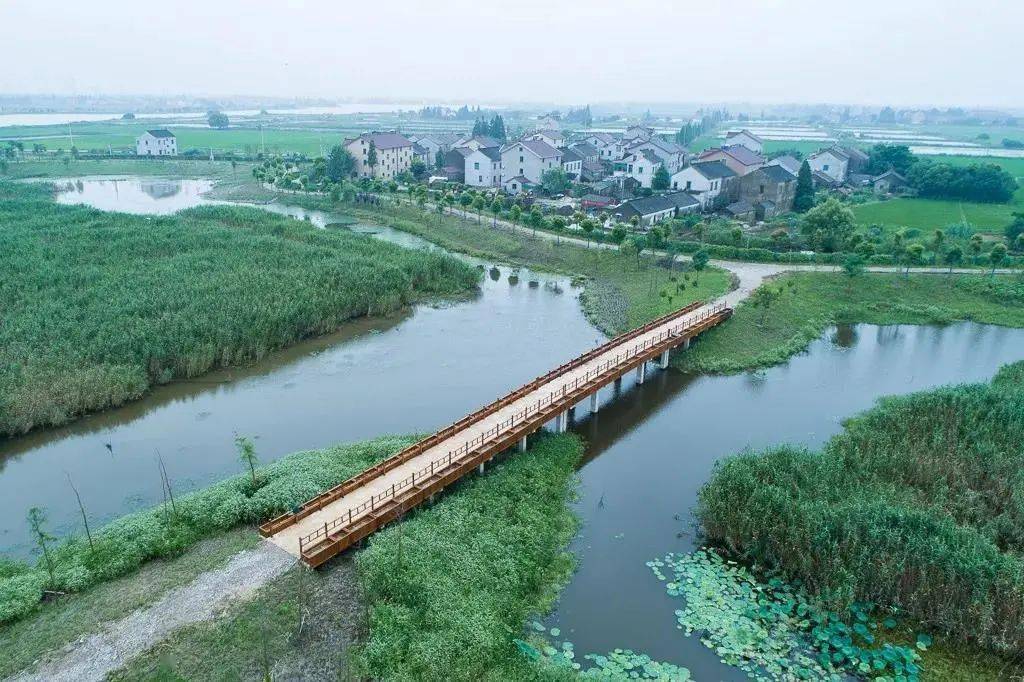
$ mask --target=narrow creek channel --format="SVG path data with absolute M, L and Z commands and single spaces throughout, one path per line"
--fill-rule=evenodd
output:
M 160 450 L 177 487 L 190 490 L 238 471 L 232 433 L 254 434 L 261 457 L 269 461 L 289 452 L 390 433 L 429 431 L 454 420 L 498 395 L 594 345 L 601 336 L 581 315 L 576 292 L 561 278 L 521 271 L 518 285 L 509 282 L 510 269 L 502 265 L 494 278 L 485 276 L 477 299 L 438 307 L 421 306 L 393 318 L 357 321 L 335 334 L 303 343 L 253 367 L 221 372 L 162 388 L 140 402 L 56 429 L 0 443 L 0 542 L 5 553 L 24 557 L 29 546 L 22 518 L 30 505 L 46 506 L 64 534 L 77 526 L 77 511 L 62 472 L 71 472 L 97 522 L 155 503 L 160 495 L 154 455 Z M 741 672 L 722 665 L 712 652 L 674 628 L 676 603 L 644 563 L 669 551 L 684 552 L 697 546 L 690 510 L 717 460 L 740 450 L 790 442 L 815 448 L 841 429 L 842 420 L 872 405 L 877 398 L 952 383 L 988 380 L 1002 364 L 1024 358 L 1024 330 L 964 323 L 944 327 L 856 325 L 830 329 L 803 354 L 767 371 L 729 376 L 688 376 L 675 371 L 654 372 L 642 387 L 624 380 L 620 396 L 605 388 L 599 413 L 590 417 L 580 408 L 574 429 L 588 440 L 577 510 L 584 523 L 572 546 L 580 564 L 547 624 L 559 627 L 580 654 L 628 648 L 690 668 L 696 679 L 745 679 Z M 159 212 L 188 195 L 190 204 L 201 203 L 202 181 L 180 181 L 181 192 L 147 191 L 140 179 L 118 180 L 117 194 L 132 201 L 112 200 L 109 180 L 81 180 L 62 200 L 138 212 Z M 421 239 L 385 228 L 354 226 L 406 246 L 426 247 Z M 330 215 L 272 203 L 264 208 L 325 224 Z

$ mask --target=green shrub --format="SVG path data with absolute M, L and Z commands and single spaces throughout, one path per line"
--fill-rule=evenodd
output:
M 974 641 L 1000 652 L 1024 652 L 1024 476 L 1024 362 L 1005 368 L 991 385 L 954 386 L 880 401 L 875 408 L 847 422 L 844 431 L 817 453 L 786 446 L 757 454 L 747 453 L 721 463 L 700 495 L 698 514 L 711 540 L 804 583 L 835 609 L 859 600 L 897 607 L 928 626 L 938 628 L 963 641 Z
M 547 436 L 525 453 L 516 455 L 486 476 L 467 480 L 457 495 L 444 496 L 435 506 L 418 511 L 412 517 L 375 535 L 370 544 L 357 558 L 369 611 L 369 637 L 356 659 L 372 679 L 405 680 L 433 680 L 528 679 L 536 675 L 514 645 L 529 614 L 550 608 L 557 588 L 567 578 L 573 564 L 565 549 L 577 526 L 569 505 L 575 466 L 582 453 L 582 443 L 575 435 Z

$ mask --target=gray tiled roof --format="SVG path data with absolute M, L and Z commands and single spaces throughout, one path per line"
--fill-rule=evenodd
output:
M 364 133 L 355 139 L 362 139 L 373 143 L 376 148 L 382 150 L 406 147 L 412 146 L 412 142 L 403 136 L 397 133 L 381 133 L 376 132 L 372 133 Z
M 696 162 L 691 164 L 693 168 L 707 179 L 722 179 L 736 177 L 736 173 L 731 170 L 724 162 L 717 160 L 713 161 Z
M 508 144 L 500 149 L 504 151 L 520 145 L 529 150 L 533 153 L 542 158 L 548 158 L 560 156 L 562 153 L 542 140 L 523 140 L 521 141 Z
M 754 172 L 764 175 L 771 181 L 777 183 L 793 182 L 798 178 L 780 165 L 769 165 L 761 168 Z
M 165 129 L 154 129 L 145 131 L 154 137 L 161 138 L 171 138 L 176 137 L 169 130 Z

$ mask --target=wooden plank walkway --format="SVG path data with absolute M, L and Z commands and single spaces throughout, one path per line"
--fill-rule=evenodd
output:
M 730 316 L 733 310 L 723 304 L 709 305 L 695 303 L 617 337 L 534 380 L 481 409 L 310 500 L 294 511 L 271 520 L 260 526 L 261 535 L 312 566 L 318 566 L 437 493 L 508 448 L 526 443 L 524 438 L 555 418 L 563 429 L 567 410 L 631 370 L 646 371 L 646 363 L 679 346 Z

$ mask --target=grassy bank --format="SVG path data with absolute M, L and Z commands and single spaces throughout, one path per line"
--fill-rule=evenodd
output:
M 804 349 L 829 326 L 837 323 L 910 324 L 944 323 L 967 320 L 1017 327 L 1024 326 L 1024 280 L 1017 276 L 991 278 L 984 275 L 927 275 L 867 274 L 852 280 L 846 276 L 829 273 L 789 273 L 765 285 L 783 293 L 766 309 L 755 305 L 749 300 L 740 305 L 732 319 L 707 333 L 686 353 L 678 354 L 674 360 L 676 366 L 689 371 L 732 372 L 778 364 Z
M 90 159 L 70 159 L 66 162 L 53 160 L 27 161 L 9 164 L 6 176 L 11 179 L 77 177 L 100 175 L 148 176 L 163 176 L 177 178 L 205 178 L 218 180 L 251 179 L 250 164 L 238 164 L 234 168 L 230 162 L 180 159 L 129 158 L 104 160 Z
M 92 547 L 84 536 L 72 537 L 48 549 L 54 570 L 51 575 L 43 556 L 35 566 L 11 562 L 0 563 L 0 623 L 26 618 L 28 623 L 45 623 L 60 602 L 39 603 L 44 589 L 76 593 L 131 573 L 150 560 L 179 555 L 200 541 L 244 524 L 253 524 L 285 511 L 391 455 L 411 443 L 413 439 L 393 437 L 320 450 L 296 453 L 257 469 L 255 482 L 249 473 L 233 477 L 194 493 L 176 498 L 173 505 L 167 504 L 125 516 L 92 533 Z
M 0 628 L 0 678 L 6 678 L 30 666 L 49 652 L 56 651 L 85 635 L 99 631 L 105 623 L 118 620 L 137 610 L 151 605 L 172 589 L 189 583 L 202 573 L 219 568 L 239 552 L 252 547 L 260 540 L 253 528 L 243 527 L 201 541 L 179 556 L 152 561 L 133 573 L 101 584 L 80 594 L 62 597 L 43 606 L 28 617 Z
M 107 408 L 140 397 L 151 385 L 199 375 L 216 367 L 250 362 L 304 337 L 329 332 L 353 317 L 386 313 L 423 298 L 468 292 L 479 277 L 470 267 L 446 255 L 404 249 L 362 235 L 316 229 L 305 223 L 254 209 L 206 206 L 163 217 L 136 216 L 56 204 L 49 199 L 47 186 L 0 184 L 0 299 L 5 323 L 0 330 L 0 435 L 64 423 L 86 412 Z
M 217 621 L 186 627 L 115 674 L 113 679 L 258 679 L 268 670 L 273 678 L 303 677 L 304 672 L 319 678 L 350 678 L 357 673 L 380 680 L 430 680 L 529 679 L 556 674 L 536 668 L 520 654 L 514 642 L 529 614 L 546 610 L 571 570 L 571 559 L 564 549 L 577 525 L 568 505 L 575 465 L 582 453 L 582 443 L 573 436 L 545 436 L 527 452 L 508 459 L 482 477 L 472 477 L 459 484 L 457 494 L 445 494 L 433 505 L 413 512 L 406 520 L 373 536 L 368 547 L 351 558 L 343 557 L 316 572 L 296 569 L 264 587 L 253 601 L 237 606 Z M 353 657 L 348 649 L 361 629 L 366 637 Z
M 768 569 L 778 569 L 837 609 L 859 600 L 884 605 L 955 640 L 1016 656 L 1024 652 L 1024 516 L 1018 492 L 1024 487 L 1020 443 L 1024 441 L 1024 362 L 1004 368 L 990 384 L 956 386 L 882 400 L 876 407 L 846 422 L 845 430 L 817 453 L 785 445 L 762 453 L 746 453 L 723 462 L 700 494 L 698 513 L 709 539 Z
M 710 300 L 728 291 L 731 285 L 731 276 L 724 270 L 710 268 L 699 273 L 678 263 L 672 270 L 643 255 L 639 268 L 636 258 L 607 249 L 589 248 L 564 241 L 560 243 L 499 227 L 495 229 L 485 217 L 480 223 L 474 218 L 465 219 L 449 215 L 430 215 L 414 207 L 404 206 L 370 210 L 351 210 L 352 215 L 364 221 L 381 223 L 425 238 L 447 249 L 479 257 L 584 277 L 588 279 L 582 300 L 584 311 L 594 324 L 609 334 L 617 334 L 639 326 L 653 318 L 697 300 Z

